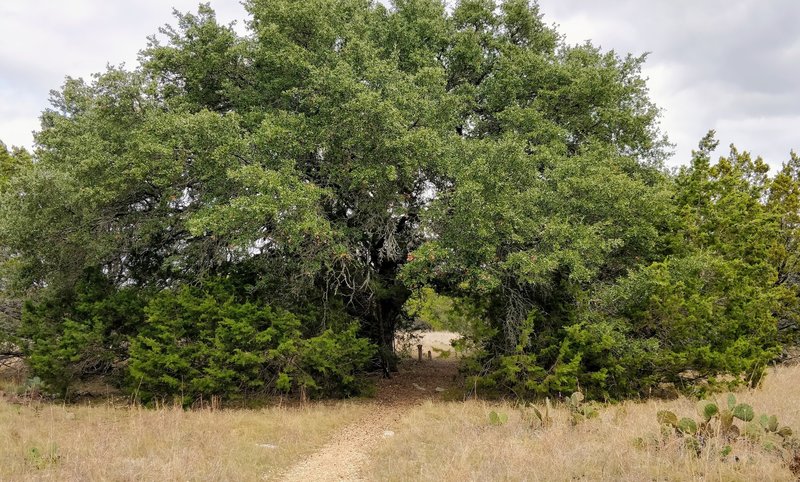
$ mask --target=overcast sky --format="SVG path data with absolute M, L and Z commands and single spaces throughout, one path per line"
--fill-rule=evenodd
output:
M 654 101 L 663 109 L 662 126 L 676 146 L 671 166 L 687 163 L 692 148 L 708 129 L 716 129 L 725 154 L 729 143 L 761 155 L 776 168 L 788 157 L 789 149 L 800 149 L 800 0 L 539 0 L 546 23 L 556 23 L 569 44 L 591 39 L 596 45 L 622 53 L 650 53 L 645 71 Z M 145 38 L 171 19 L 171 6 L 183 11 L 196 9 L 197 0 L 0 0 L 0 139 L 7 144 L 31 147 L 31 131 L 38 128 L 38 114 L 47 106 L 48 90 L 60 87 L 65 75 L 84 76 L 103 70 L 107 63 L 135 65 L 137 52 L 147 44 Z M 245 12 L 237 0 L 211 0 L 222 22 L 244 18 Z

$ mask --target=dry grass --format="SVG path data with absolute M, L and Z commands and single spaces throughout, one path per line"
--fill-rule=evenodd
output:
M 655 415 L 658 410 L 670 409 L 682 416 L 695 416 L 694 400 L 631 402 L 600 407 L 601 417 L 571 426 L 566 409 L 557 407 L 550 428 L 532 428 L 521 410 L 511 405 L 476 401 L 444 403 L 431 401 L 405 407 L 392 416 L 386 400 L 362 403 L 318 404 L 306 407 L 253 410 L 184 411 L 176 408 L 152 410 L 129 407 L 40 404 L 16 405 L 0 400 L 0 480 L 272 480 L 343 433 L 359 432 L 366 414 L 384 414 L 375 428 L 366 427 L 377 440 L 367 444 L 365 465 L 359 467 L 364 480 L 721 480 L 796 480 L 782 458 L 746 442 L 734 442 L 732 454 L 724 458 L 719 454 L 725 440 L 711 439 L 699 457 L 687 449 L 678 438 L 661 440 Z M 800 429 L 800 366 L 779 368 L 768 377 L 762 389 L 738 393 L 738 400 L 751 403 L 758 413 L 776 414 L 782 423 Z M 509 415 L 509 421 L 501 426 L 489 425 L 488 414 L 492 409 Z M 407 380 L 421 384 L 428 372 L 414 373 Z M 639 437 L 657 441 L 640 448 L 634 441 Z M 385 438 L 379 436 L 389 427 L 396 435 Z
M 106 406 L 13 405 L 0 401 L 0 480 L 238 480 L 270 480 L 293 463 L 313 452 L 327 441 L 339 428 L 365 413 L 367 406 L 348 403 L 314 406 L 310 408 L 273 408 L 261 410 L 184 411 L 178 408 L 152 410 Z
M 520 410 L 511 406 L 475 401 L 441 404 L 427 403 L 415 409 L 397 426 L 397 435 L 378 448 L 366 472 L 374 480 L 543 480 L 632 480 L 740 480 L 745 481 L 796 480 L 779 456 L 766 453 L 759 447 L 742 442 L 734 444 L 732 454 L 723 460 L 719 452 L 726 442 L 719 439 L 710 441 L 701 456 L 691 455 L 678 438 L 640 449 L 634 442 L 637 437 L 659 437 L 659 427 L 655 419 L 657 410 L 670 409 L 683 416 L 695 416 L 695 402 L 687 399 L 673 401 L 630 402 L 601 408 L 601 416 L 572 427 L 565 408 L 557 408 L 552 427 L 534 429 L 522 419 Z M 751 403 L 757 412 L 776 414 L 782 423 L 800 430 L 800 366 L 780 368 L 769 376 L 763 389 L 738 393 L 739 400 Z M 488 423 L 488 414 L 492 409 L 509 414 L 509 421 L 500 427 Z

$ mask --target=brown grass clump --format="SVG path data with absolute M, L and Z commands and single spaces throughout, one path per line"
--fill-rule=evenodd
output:
M 497 480 L 521 481 L 590 480 L 638 481 L 643 480 L 774 480 L 797 480 L 790 467 L 792 462 L 743 440 L 732 443 L 732 453 L 726 457 L 721 456 L 721 449 L 730 442 L 721 439 L 709 440 L 699 456 L 692 453 L 679 437 L 663 439 L 656 418 L 657 410 L 672 410 L 681 416 L 695 417 L 695 401 L 681 398 L 671 401 L 628 402 L 616 405 L 599 406 L 600 416 L 573 426 L 569 421 L 568 409 L 556 406 L 551 427 L 534 427 L 522 410 L 511 405 L 473 401 L 443 404 L 427 403 L 415 409 L 404 418 L 397 429 L 397 435 L 378 448 L 366 471 L 373 480 L 467 480 L 474 481 Z M 800 432 L 800 366 L 772 370 L 762 389 L 737 393 L 739 400 L 753 405 L 757 412 L 777 415 L 781 422 Z M 500 425 L 491 425 L 488 415 L 492 410 L 508 415 L 508 421 Z M 658 442 L 642 444 L 635 440 L 640 437 Z
M 266 480 L 272 478 L 296 461 L 308 455 L 324 444 L 336 430 L 365 413 L 367 406 L 346 403 L 321 405 L 305 408 L 274 408 L 259 410 L 185 411 L 177 407 L 152 410 L 133 407 L 116 408 L 112 406 L 63 406 L 47 404 L 15 405 L 0 401 L 0 480 L 204 480 Z

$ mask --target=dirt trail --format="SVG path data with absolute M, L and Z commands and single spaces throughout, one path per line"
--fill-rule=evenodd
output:
M 436 359 L 426 360 L 420 363 L 416 361 L 407 361 L 400 366 L 400 371 L 392 375 L 392 379 L 382 379 L 377 381 L 377 391 L 373 410 L 364 418 L 343 428 L 321 449 L 286 472 L 280 479 L 286 481 L 361 481 L 366 480 L 361 472 L 372 448 L 381 443 L 385 438 L 393 436 L 393 428 L 408 410 L 428 399 L 441 399 L 441 394 L 436 388 L 445 389 L 452 386 L 457 370 L 457 362 L 453 360 Z

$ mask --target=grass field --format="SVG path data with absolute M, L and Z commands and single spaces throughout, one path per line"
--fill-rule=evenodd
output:
M 186 411 L 171 407 L 152 409 L 104 404 L 93 406 L 30 402 L 14 403 L 0 399 L 0 480 L 277 480 L 293 466 L 323 452 L 329 460 L 331 455 L 364 452 L 352 469 L 363 480 L 475 480 L 633 480 L 702 480 L 783 481 L 798 480 L 789 468 L 793 458 L 766 451 L 760 445 L 741 440 L 730 442 L 711 436 L 698 456 L 677 437 L 662 438 L 655 414 L 664 408 L 695 419 L 695 401 L 686 398 L 601 405 L 598 417 L 572 426 L 566 407 L 556 404 L 549 427 L 534 427 L 530 420 L 530 408 L 484 401 L 445 402 L 429 388 L 410 401 L 400 402 L 379 399 L 255 410 L 230 409 Z M 761 389 L 738 392 L 739 401 L 750 403 L 757 413 L 776 414 L 783 425 L 800 428 L 800 366 L 772 369 Z M 425 388 L 424 363 L 413 374 L 413 387 Z M 493 424 L 488 420 L 491 410 L 509 416 L 505 423 Z M 332 480 L 333 475 L 317 468 L 317 477 L 309 480 Z M 406 388 L 395 376 L 393 390 Z M 733 450 L 725 457 L 721 453 L 727 443 Z M 369 431 L 371 437 L 361 438 L 358 430 Z M 380 419 L 380 412 L 391 412 L 393 416 Z M 383 436 L 385 428 L 392 430 L 392 436 Z
M 318 405 L 308 408 L 275 408 L 262 410 L 184 411 L 178 408 L 149 409 L 104 406 L 14 405 L 0 401 L 0 481 L 36 480 L 141 480 L 162 481 L 183 480 L 270 480 L 295 461 L 312 453 L 327 441 L 337 429 L 353 421 L 367 410 L 367 406 L 348 403 Z
M 416 408 L 405 417 L 397 428 L 397 435 L 376 450 L 365 472 L 374 480 L 444 480 L 475 481 L 494 480 L 523 481 L 585 480 L 634 481 L 648 480 L 791 481 L 799 479 L 788 467 L 791 461 L 766 451 L 759 445 L 741 440 L 731 444 L 732 452 L 724 458 L 720 452 L 729 442 L 718 437 L 710 439 L 699 456 L 693 454 L 678 436 L 662 441 L 656 415 L 659 410 L 671 410 L 679 415 L 697 418 L 695 401 L 681 398 L 673 401 L 652 400 L 640 403 L 628 402 L 616 405 L 600 406 L 599 417 L 573 425 L 569 423 L 569 411 L 563 407 L 556 408 L 551 427 L 534 429 L 522 409 L 514 406 L 475 401 L 459 403 L 426 403 Z M 800 429 L 800 366 L 773 369 L 761 389 L 737 393 L 738 401 L 750 403 L 757 413 L 776 414 L 782 424 Z M 498 426 L 489 424 L 488 415 L 491 411 L 507 414 L 508 422 Z M 660 440 L 640 448 L 637 438 Z

